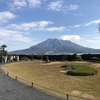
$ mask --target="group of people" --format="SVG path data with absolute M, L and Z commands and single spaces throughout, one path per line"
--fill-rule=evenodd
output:
M 15 61 L 20 61 L 20 57 L 17 55 L 10 55 L 6 56 L 0 56 L 0 63 L 9 63 Z

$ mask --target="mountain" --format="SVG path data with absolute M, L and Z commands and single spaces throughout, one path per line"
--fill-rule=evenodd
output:
M 94 49 L 81 46 L 70 41 L 66 40 L 51 39 L 47 39 L 47 40 L 40 43 L 36 45 L 30 47 L 30 48 L 22 50 L 20 50 L 9 52 L 11 54 L 58 54 L 73 53 L 100 53 L 100 50 L 98 49 Z

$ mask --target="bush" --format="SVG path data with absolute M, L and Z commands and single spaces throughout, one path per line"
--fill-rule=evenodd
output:
M 24 57 L 21 59 L 27 61 L 29 59 L 26 57 Z
M 75 60 L 78 61 L 83 61 L 82 57 L 80 56 L 76 56 Z
M 94 75 L 98 72 L 96 70 L 91 67 L 84 65 L 74 65 L 72 66 L 73 70 L 68 71 L 66 74 L 70 75 L 79 76 L 85 76 Z

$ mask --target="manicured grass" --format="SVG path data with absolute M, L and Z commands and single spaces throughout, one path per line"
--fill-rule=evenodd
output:
M 84 94 L 88 94 L 93 96 L 96 98 L 93 100 L 100 100 L 100 67 L 96 67 L 90 62 L 91 63 L 85 62 L 62 62 L 46 63 L 39 61 L 35 61 L 31 62 L 27 61 L 26 62 L 22 62 L 16 63 L 8 64 L 3 67 L 4 70 L 7 71 L 12 74 L 28 81 L 33 82 L 36 84 L 40 85 L 44 87 L 49 88 L 53 90 L 61 92 L 66 94 L 69 93 L 71 94 L 74 90 L 82 92 L 83 93 L 78 96 L 82 96 Z M 81 66 L 85 65 L 87 66 L 91 66 L 96 70 L 99 72 L 95 75 L 91 76 L 75 76 L 65 75 L 65 73 L 61 73 L 61 66 L 63 65 L 72 65 L 76 66 L 77 65 Z M 61 96 L 63 95 L 57 94 L 57 95 Z M 98 66 L 100 66 L 99 63 Z M 72 100 L 74 100 L 73 98 Z M 78 100 L 77 98 L 76 100 Z M 80 98 L 79 100 L 81 100 Z
M 65 74 L 71 75 L 78 76 L 86 76 L 93 75 L 97 74 L 97 71 L 93 68 L 88 65 L 70 65 L 72 68 L 73 69 L 69 71 Z

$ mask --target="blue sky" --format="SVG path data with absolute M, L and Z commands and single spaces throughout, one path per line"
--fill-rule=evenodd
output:
M 7 45 L 7 50 L 10 51 L 16 50 L 25 49 L 30 47 L 49 38 L 54 38 L 66 40 L 69 40 L 80 45 L 87 47 L 100 49 L 100 33 L 98 33 L 98 23 L 100 23 L 100 0 L 0 0 L 0 45 L 5 44 Z

